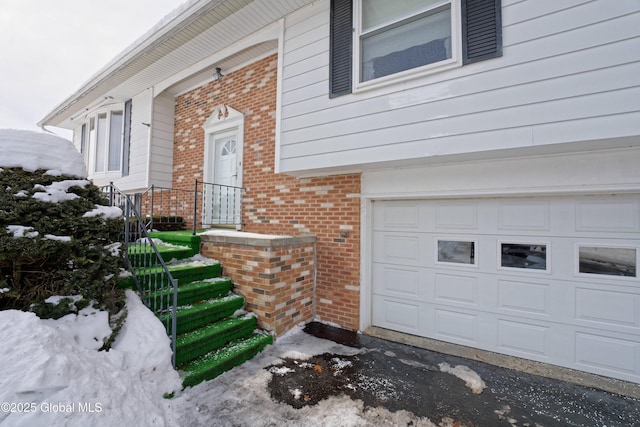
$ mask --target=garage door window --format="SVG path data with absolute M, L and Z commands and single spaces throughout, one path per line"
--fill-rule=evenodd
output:
M 476 252 L 477 242 L 472 240 L 453 240 L 437 239 L 437 263 L 449 263 L 476 266 Z
M 535 243 L 510 243 L 500 242 L 500 267 L 504 268 L 523 269 L 529 270 L 548 271 L 547 254 L 548 256 L 547 244 Z
M 616 276 L 629 277 L 637 277 L 637 248 L 590 245 L 578 245 L 578 269 L 579 273 Z

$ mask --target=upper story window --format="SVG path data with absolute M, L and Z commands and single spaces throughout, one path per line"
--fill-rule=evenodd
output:
M 433 72 L 501 56 L 502 44 L 501 0 L 331 0 L 330 13 L 330 28 L 329 97 L 335 97 L 352 93 L 354 85 L 363 87 L 396 80 L 410 75 Z
M 359 53 L 359 82 L 364 82 L 447 60 L 452 58 L 452 8 L 451 1 L 435 0 L 407 0 L 400 2 L 393 2 L 386 0 L 359 0 L 356 4 L 360 23 L 358 31 Z

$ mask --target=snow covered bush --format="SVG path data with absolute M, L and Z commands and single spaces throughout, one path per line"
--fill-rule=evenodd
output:
M 123 293 L 117 286 L 119 268 L 122 264 L 118 241 L 122 230 L 121 210 L 107 206 L 107 201 L 96 186 L 81 177 L 81 172 L 76 173 L 76 169 L 44 169 L 48 164 L 37 159 L 52 148 L 38 145 L 39 135 L 50 136 L 33 132 L 0 130 L 0 231 L 0 310 L 13 308 L 25 310 L 31 309 L 47 317 L 45 299 L 57 295 L 82 295 L 85 300 L 66 305 L 69 310 L 75 311 L 93 301 L 114 314 L 124 303 Z M 67 144 L 75 151 L 69 141 L 54 136 L 57 152 L 68 150 Z M 56 307 L 57 313 L 51 312 L 48 316 L 58 317 L 67 313 L 67 310 Z M 19 151 L 23 144 L 30 151 L 26 157 Z

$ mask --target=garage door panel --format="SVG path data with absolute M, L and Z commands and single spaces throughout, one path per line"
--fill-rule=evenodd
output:
M 624 233 L 629 232 L 640 232 L 640 219 L 638 215 L 638 201 L 633 199 L 604 198 L 606 199 L 596 199 L 578 200 L 576 203 L 576 231 L 583 232 L 591 232 L 595 231 Z
M 373 220 L 376 228 L 372 236 L 372 317 L 374 325 L 435 339 L 595 373 L 640 383 L 640 278 L 637 270 L 640 263 L 640 196 L 507 198 L 466 200 L 432 200 L 374 203 Z M 386 210 L 387 219 L 379 217 Z
M 498 219 L 499 217 L 498 228 L 501 230 L 516 230 L 520 231 L 524 230 L 535 231 L 549 231 L 550 225 L 550 209 L 548 201 L 534 200 L 522 200 L 518 201 L 500 201 L 498 208 Z
M 535 325 L 530 323 L 526 323 L 500 319 L 498 322 L 498 347 L 511 354 L 517 354 L 523 357 L 535 357 L 538 361 L 541 357 L 548 358 L 548 350 L 550 347 L 550 328 L 547 326 Z
M 427 241 L 427 237 L 421 234 L 375 232 L 374 237 L 376 244 L 373 249 L 373 262 L 388 263 L 409 266 L 417 266 L 424 265 L 426 260 L 432 259 L 431 251 Z
M 424 299 L 425 287 L 424 271 L 420 268 L 408 266 L 399 266 L 391 264 L 375 264 L 373 271 L 373 287 L 374 293 L 414 299 Z
M 457 230 L 477 230 L 478 224 L 478 203 L 466 201 L 442 201 L 434 204 L 435 212 L 435 229 L 440 231 Z
M 551 309 L 550 304 L 550 296 L 551 292 L 549 284 L 535 282 L 531 282 L 508 280 L 498 280 L 498 305 L 500 309 L 517 315 L 532 315 L 548 317 Z
M 374 296 L 373 301 L 373 323 L 383 327 L 417 335 L 421 335 L 421 331 L 419 327 L 420 322 L 419 319 L 424 311 L 424 307 L 421 308 L 420 303 L 412 303 L 402 300 L 380 296 Z
M 417 201 L 407 201 L 405 202 L 376 202 L 376 209 L 377 213 L 373 225 L 375 230 L 388 230 L 392 229 L 399 230 L 405 229 L 410 230 L 419 230 L 422 222 L 420 219 L 420 206 L 421 202 Z
M 478 315 L 469 313 L 450 310 L 440 308 L 436 308 L 435 313 L 435 332 L 437 338 L 466 345 L 477 345 L 478 341 L 477 337 L 478 333 Z
M 581 366 L 590 371 L 607 375 L 630 375 L 636 378 L 635 381 L 639 381 L 638 368 L 640 364 L 640 343 L 620 338 L 584 332 L 577 332 L 575 335 L 575 361 L 576 365 Z
M 435 273 L 435 303 L 452 303 L 456 304 L 461 303 L 470 306 L 478 306 L 478 278 L 473 276 L 466 276 L 453 274 L 439 273 Z
M 576 288 L 576 318 L 582 320 L 598 324 L 602 327 L 608 328 L 621 326 L 626 327 L 631 327 L 640 333 L 640 295 L 636 295 L 629 293 L 600 290 L 596 289 Z

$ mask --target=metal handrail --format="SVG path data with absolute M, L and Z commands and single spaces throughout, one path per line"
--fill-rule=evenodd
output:
M 152 185 L 143 192 L 136 195 L 139 198 L 141 207 L 146 207 L 145 213 L 148 217 L 147 227 L 150 231 L 154 229 L 154 223 L 156 216 L 167 219 L 166 223 L 179 224 L 178 217 L 186 222 L 191 211 L 191 207 L 192 191 L 181 189 Z
M 205 182 L 195 179 L 193 190 L 181 189 L 152 185 L 143 192 L 135 194 L 135 206 L 145 209 L 145 213 L 149 218 L 146 224 L 148 230 L 154 230 L 154 217 L 167 217 L 167 224 L 178 223 L 175 218 L 181 218 L 187 223 L 191 223 L 193 234 L 197 233 L 198 228 L 215 225 L 230 225 L 240 230 L 242 223 L 242 197 L 246 189 L 242 187 Z M 172 217 L 175 222 L 170 221 Z
M 125 261 L 144 304 L 160 318 L 171 338 L 172 356 L 172 363 L 175 368 L 176 342 L 176 322 L 177 292 L 178 282 L 171 274 L 148 231 L 147 227 L 130 195 L 126 195 L 112 184 L 102 189 L 108 194 L 110 206 L 119 206 L 123 211 L 125 222 L 124 229 Z
M 231 225 L 236 227 L 236 229 L 240 229 L 242 225 L 242 197 L 246 189 L 242 187 L 220 184 L 204 182 L 196 179 L 194 189 L 194 218 L 197 214 L 197 195 L 201 193 L 203 198 L 202 223 L 203 226 L 219 225 Z M 203 189 L 198 193 L 199 184 Z

